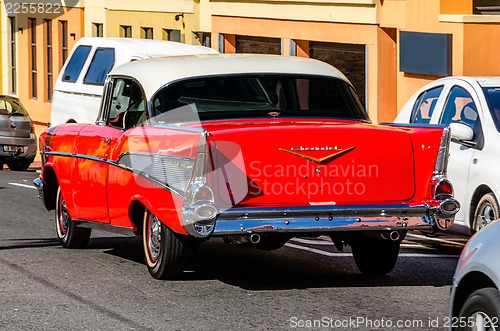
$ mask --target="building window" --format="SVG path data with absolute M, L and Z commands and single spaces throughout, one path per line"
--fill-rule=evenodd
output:
M 164 29 L 163 30 L 163 40 L 173 41 L 180 42 L 182 41 L 181 35 L 181 31 L 180 30 Z
M 46 51 L 46 73 L 47 83 L 46 88 L 47 101 L 51 102 L 52 98 L 53 78 L 53 57 L 52 25 L 52 20 L 46 19 L 45 21 L 44 19 L 45 27 Z
M 68 57 L 68 34 L 67 21 L 59 21 L 60 23 L 61 53 L 61 61 L 60 68 L 61 66 L 61 69 L 65 62 Z
M 10 56 L 11 78 L 11 93 L 14 94 L 16 93 L 16 87 L 17 83 L 16 78 L 16 25 L 15 17 L 9 17 L 10 37 Z
M 28 18 L 28 22 L 30 37 L 30 61 L 31 83 L 31 98 L 36 99 L 37 97 L 37 72 L 36 39 L 36 18 Z
M 211 33 L 203 32 L 193 32 L 194 36 L 195 39 L 198 40 L 199 44 L 206 47 L 211 47 Z
M 103 24 L 101 23 L 92 23 L 92 36 L 95 37 L 103 37 Z
M 127 38 L 131 38 L 132 36 L 132 27 L 130 26 L 120 25 L 120 37 Z
M 153 39 L 153 28 L 147 27 L 142 27 L 141 30 L 141 38 L 146 39 Z

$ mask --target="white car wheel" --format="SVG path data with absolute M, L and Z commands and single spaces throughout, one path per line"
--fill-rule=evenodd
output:
M 500 217 L 499 212 L 499 208 L 498 203 L 495 197 L 492 193 L 488 193 L 483 196 L 478 203 L 474 215 L 474 222 L 472 230 L 476 232 L 479 231 L 493 221 Z

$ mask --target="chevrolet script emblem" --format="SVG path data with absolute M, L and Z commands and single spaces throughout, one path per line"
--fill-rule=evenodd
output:
M 290 150 L 285 149 L 281 148 L 279 150 L 305 159 L 319 164 L 324 165 L 335 159 L 340 157 L 350 152 L 355 149 L 355 145 L 346 149 L 340 149 L 335 146 L 335 148 L 302 148 L 297 150 L 304 151 L 321 151 L 319 150 L 328 151 L 335 151 L 335 153 L 325 156 L 321 158 L 317 158 L 297 152 L 295 147 Z

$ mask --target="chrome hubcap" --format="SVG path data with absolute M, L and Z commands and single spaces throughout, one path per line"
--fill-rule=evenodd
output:
M 476 231 L 478 231 L 496 219 L 495 211 L 491 204 L 489 203 L 485 203 L 480 207 L 476 221 Z
M 473 326 L 472 326 L 467 330 L 478 331 L 484 331 L 495 330 L 495 326 L 496 324 L 486 313 L 482 312 L 478 311 L 480 312 L 475 312 L 470 318 L 473 322 Z
M 149 226 L 148 241 L 148 247 L 150 254 L 151 258 L 153 262 L 157 262 L 160 254 L 161 242 L 161 223 L 157 217 L 151 215 L 149 218 L 150 220 Z
M 67 234 L 68 229 L 70 217 L 67 208 L 64 198 L 63 199 L 62 194 L 60 199 L 59 220 L 59 225 L 62 237 L 63 236 Z

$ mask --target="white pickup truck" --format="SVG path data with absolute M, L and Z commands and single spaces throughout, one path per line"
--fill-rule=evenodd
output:
M 65 123 L 94 123 L 97 118 L 105 81 L 107 74 L 115 67 L 131 61 L 161 56 L 171 56 L 201 54 L 217 54 L 218 52 L 210 48 L 167 41 L 125 38 L 110 38 L 82 37 L 75 45 L 69 57 L 65 63 L 57 79 L 53 93 L 50 125 L 53 126 Z

